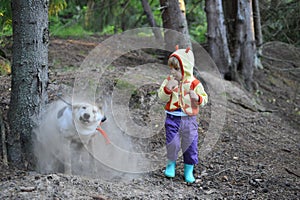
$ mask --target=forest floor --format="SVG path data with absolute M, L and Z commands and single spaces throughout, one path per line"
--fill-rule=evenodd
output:
M 226 89 L 226 104 L 220 105 L 226 112 L 226 117 L 218 138 L 209 153 L 201 159 L 195 170 L 196 183 L 189 185 L 184 182 L 182 162 L 178 159 L 177 175 L 173 180 L 163 177 L 164 166 L 150 172 L 141 174 L 143 176 L 127 176 L 126 180 L 120 175 L 108 180 L 94 177 L 56 173 L 42 173 L 18 170 L 0 163 L 0 199 L 290 199 L 300 199 L 300 95 L 299 91 L 300 73 L 300 49 L 280 42 L 274 42 L 263 45 L 262 58 L 263 69 L 255 69 L 254 78 L 256 82 L 256 90 L 250 93 L 241 88 L 235 83 L 223 80 L 222 84 Z M 69 39 L 51 38 L 49 48 L 49 101 L 53 100 L 61 85 L 72 85 L 82 62 L 91 50 L 96 47 L 99 39 L 91 37 L 86 39 Z M 118 70 L 111 70 L 106 78 L 110 90 L 116 81 L 127 69 L 151 62 L 162 63 L 159 59 L 149 54 L 154 52 L 139 50 L 126 54 L 115 60 L 112 64 Z M 0 76 L 0 106 L 4 120 L 8 124 L 6 114 L 9 107 L 10 85 L 10 75 Z M 210 102 L 202 111 L 199 118 L 200 123 L 199 134 L 199 146 L 203 145 L 203 139 L 214 119 L 211 119 L 213 106 Z M 149 88 L 139 88 L 147 92 L 141 91 L 132 99 L 132 103 L 146 102 L 145 98 L 149 92 L 153 90 L 153 85 Z M 164 144 L 163 138 L 150 140 L 153 142 L 148 141 L 143 144 L 139 144 L 140 140 L 136 139 L 136 145 L 151 144 L 152 151 L 156 144 L 160 146 Z M 140 105 L 129 109 L 136 114 L 143 113 L 147 107 Z M 149 117 L 141 114 L 139 119 L 134 119 L 140 123 L 147 125 Z M 7 48 L 8 57 L 12 54 Z

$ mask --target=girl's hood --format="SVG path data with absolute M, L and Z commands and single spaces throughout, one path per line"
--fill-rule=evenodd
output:
M 185 79 L 192 76 L 193 75 L 194 59 L 194 55 L 190 48 L 186 48 L 188 49 L 179 49 L 174 52 L 169 56 L 172 57 L 176 57 L 179 61 L 183 78 L 184 79 Z

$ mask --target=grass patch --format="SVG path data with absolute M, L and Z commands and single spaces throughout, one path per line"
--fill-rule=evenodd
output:
M 52 27 L 50 25 L 50 32 L 51 36 L 56 36 L 62 38 L 67 38 L 71 36 L 74 37 L 80 38 L 84 38 L 88 36 L 92 35 L 95 33 L 88 31 L 84 30 L 82 26 L 78 24 L 73 24 L 75 25 L 69 26 L 63 27 L 65 26 L 55 27 L 56 26 Z
M 135 89 L 135 85 L 131 84 L 131 83 L 124 80 L 118 80 L 116 85 L 116 89 L 117 87 L 118 89 L 123 90 L 128 89 L 133 90 Z

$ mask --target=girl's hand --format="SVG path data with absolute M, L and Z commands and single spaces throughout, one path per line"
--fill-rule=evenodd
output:
M 171 78 L 166 85 L 166 86 L 169 90 L 173 90 L 177 85 L 178 87 L 178 81 L 173 78 L 175 77 L 171 76 L 170 75 Z
M 190 90 L 189 94 L 191 99 L 195 101 L 198 101 L 199 100 L 199 96 L 193 91 L 195 90 Z

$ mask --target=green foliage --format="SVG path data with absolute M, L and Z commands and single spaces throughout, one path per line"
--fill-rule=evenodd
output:
M 11 65 L 9 61 L 0 56 L 0 75 L 6 75 L 11 73 Z
M 10 1 L 4 0 L 0 0 L 0 36 L 4 36 L 13 34 L 12 33 L 12 14 L 10 6 Z
M 134 85 L 131 83 L 125 80 L 118 79 L 120 80 L 117 81 L 116 88 L 117 88 L 121 90 L 128 90 L 126 91 L 132 90 L 132 91 L 136 88 L 135 85 Z
M 70 36 L 78 37 L 79 38 L 83 38 L 85 37 L 93 34 L 93 32 L 88 31 L 84 30 L 82 26 L 79 24 L 75 24 L 68 26 L 64 27 L 57 24 L 56 23 L 56 27 L 51 27 L 50 25 L 50 32 L 52 36 L 57 36 L 62 38 L 66 38 Z M 58 30 L 60 31 L 57 31 Z
M 49 18 L 49 25 L 50 35 L 53 36 L 58 36 L 64 38 L 71 36 L 80 37 L 84 37 L 93 34 L 91 31 L 84 30 L 82 20 L 81 21 L 84 11 L 81 7 L 76 4 L 73 3 L 75 2 L 68 1 L 67 7 L 66 7 L 62 10 L 61 10 L 55 15 L 50 15 Z
M 116 33 L 120 33 L 122 32 L 121 29 L 116 29 L 116 27 L 112 25 L 108 25 L 104 27 L 100 34 L 103 35 L 112 35 Z
M 0 36 L 7 36 L 12 35 L 12 21 L 11 19 L 7 19 L 3 24 L 2 26 L 2 30 L 0 30 Z
M 195 25 L 195 27 L 188 28 L 190 29 L 190 32 L 189 32 L 193 40 L 194 40 L 200 43 L 205 43 L 206 41 L 206 36 L 205 36 L 207 29 L 206 24 L 202 25 Z
M 85 15 L 85 20 L 89 22 L 85 24 L 85 28 L 92 31 L 109 33 L 105 31 L 108 29 L 110 33 L 113 29 L 114 33 L 134 28 L 141 27 L 147 25 L 148 27 L 148 22 L 146 17 L 144 14 L 142 6 L 141 1 L 117 0 L 108 1 L 108 0 L 101 1 L 99 0 L 95 0 L 93 7 L 87 7 Z M 160 23 L 161 19 L 160 12 L 157 8 L 159 8 L 159 1 L 151 1 L 150 4 L 154 9 L 153 13 L 159 25 Z M 108 26 L 110 28 L 105 28 Z
M 67 4 L 66 0 L 50 0 L 49 11 L 49 15 L 57 15 L 60 11 L 64 10 L 67 6 Z
M 82 37 L 93 33 L 106 34 L 112 34 L 119 33 L 123 31 L 136 28 L 149 26 L 148 20 L 143 10 L 142 5 L 140 0 L 50 0 L 49 9 L 50 35 L 65 37 L 72 35 Z M 298 0 L 281 0 L 278 5 L 274 6 L 270 0 L 260 1 L 262 28 L 264 41 L 276 40 L 294 44 L 300 46 L 300 33 L 299 29 L 300 25 L 300 4 Z M 206 41 L 205 33 L 207 28 L 206 15 L 204 11 L 205 0 L 185 0 L 186 5 L 186 9 L 189 31 L 192 39 L 201 43 Z M 4 0 L 0 0 L 0 36 L 12 35 L 12 13 L 10 5 L 11 1 Z M 158 26 L 162 26 L 162 15 L 159 1 L 153 0 L 148 0 L 155 20 Z
M 186 5 L 186 15 L 188 23 L 189 31 L 190 34 L 192 39 L 198 42 L 202 43 L 206 42 L 206 38 L 205 33 L 206 35 L 207 27 L 206 14 L 204 10 L 205 2 L 204 0 L 187 0 L 185 1 Z
M 285 1 L 280 1 L 278 5 L 272 5 L 272 1 L 270 2 L 260 2 L 260 6 L 263 36 L 265 41 L 280 41 L 292 44 L 296 46 L 300 46 L 300 4 L 298 0 L 283 0 Z
M 49 9 L 49 21 L 50 35 L 54 36 L 67 37 L 71 35 L 80 37 L 92 34 L 92 33 L 107 34 L 112 34 L 119 33 L 126 30 L 136 28 L 149 26 L 148 20 L 145 14 L 140 0 L 97 0 L 91 1 L 85 0 L 81 1 L 77 0 L 50 0 Z M 203 1 L 191 0 L 186 0 L 187 16 L 191 36 L 195 40 L 201 42 L 205 41 L 206 22 L 205 18 L 205 14 L 203 10 Z M 0 35 L 11 35 L 12 33 L 11 14 L 10 1 L 0 0 Z M 162 19 L 159 1 L 149 0 L 149 3 L 152 9 L 153 15 L 158 26 L 162 26 Z M 93 2 L 90 6 L 88 6 L 88 2 Z

